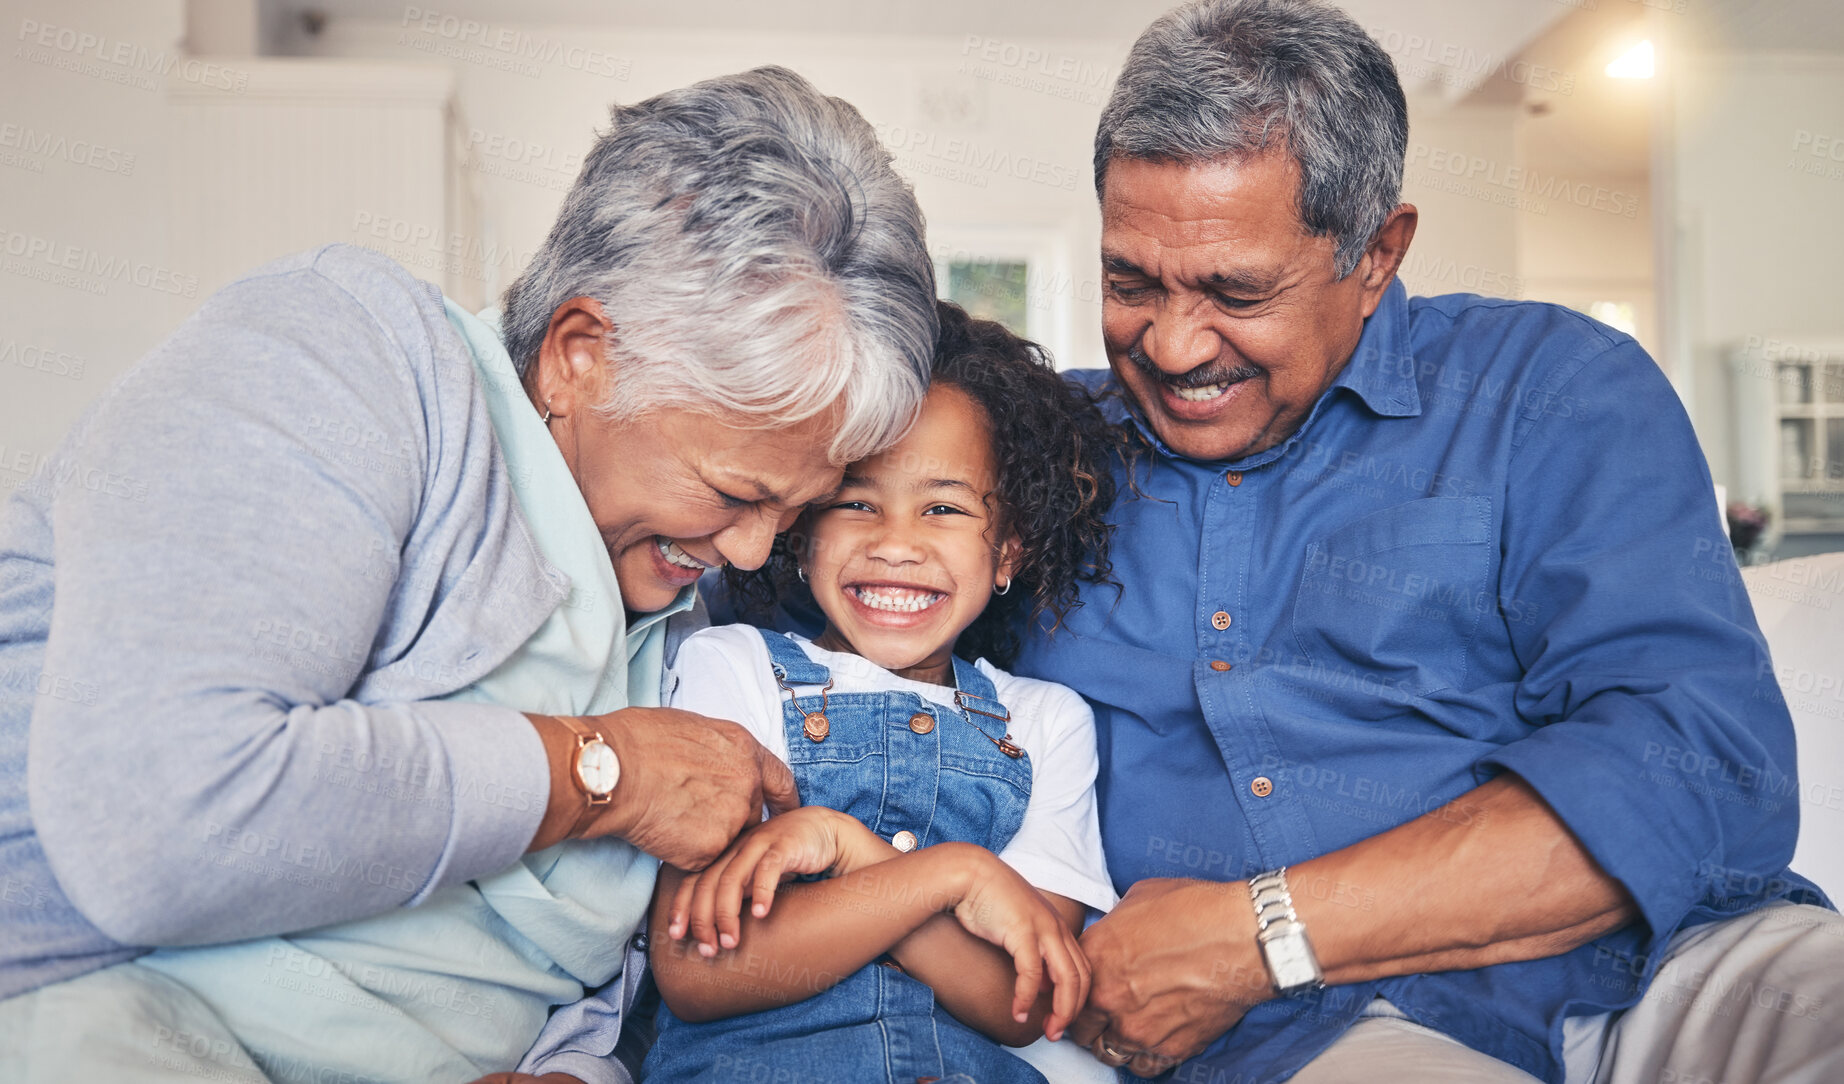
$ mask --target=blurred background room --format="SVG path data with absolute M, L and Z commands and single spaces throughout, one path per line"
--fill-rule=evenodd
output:
M 1127 49 L 1165 0 L 53 0 L 0 0 L 6 51 L 0 62 L 0 496 L 27 483 L 86 405 L 220 286 L 269 258 L 336 240 L 383 251 L 470 308 L 494 303 L 541 240 L 611 104 L 763 63 L 787 65 L 860 108 L 889 146 L 925 208 L 943 293 L 1044 343 L 1065 368 L 1105 365 L 1099 334 L 1098 216 L 1090 159 L 1096 119 Z M 1801 733 L 1802 871 L 1844 887 L 1844 555 L 1844 535 L 1844 6 L 1836 0 L 1342 0 L 1397 61 L 1412 117 L 1404 197 L 1422 211 L 1403 277 L 1413 293 L 1469 292 L 1562 303 L 1636 336 L 1668 375 L 1689 410 L 1720 491 L 1744 574 Z M 1735 576 L 1721 547 L 1685 556 L 1684 574 Z M 1658 463 L 1606 463 L 1642 484 Z

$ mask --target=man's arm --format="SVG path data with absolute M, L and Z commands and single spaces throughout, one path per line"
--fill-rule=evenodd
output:
M 1627 891 L 1607 874 L 1528 784 L 1503 775 L 1433 812 L 1374 837 L 1288 869 L 1294 905 L 1309 934 L 1328 985 L 1542 958 L 1565 952 L 1631 922 L 1638 913 Z M 1134 1060 L 1132 1070 L 1149 1077 L 1199 1052 L 1274 992 L 1257 945 L 1255 916 L 1246 883 L 1157 878 L 1135 884 L 1116 909 L 1086 932 L 1081 941 L 1095 977 L 1088 1010 L 1069 1031 L 1085 1045 L 1103 1036 L 1116 1051 L 1152 1053 Z
M 1311 930 L 1327 983 L 1342 984 L 1415 973 L 1472 968 L 1559 955 L 1632 922 L 1640 913 L 1629 892 L 1597 862 L 1536 791 L 1516 776 L 1502 775 L 1434 812 L 1370 839 L 1291 869 L 1296 911 Z M 1338 886 L 1378 886 L 1379 905 L 1368 912 L 1342 904 Z M 1248 927 L 1253 942 L 1253 906 Z

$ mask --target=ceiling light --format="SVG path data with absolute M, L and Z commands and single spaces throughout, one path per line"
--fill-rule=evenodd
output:
M 1643 40 L 1605 67 L 1605 74 L 1611 78 L 1630 79 L 1640 79 L 1651 78 L 1654 74 L 1654 48 L 1651 40 Z

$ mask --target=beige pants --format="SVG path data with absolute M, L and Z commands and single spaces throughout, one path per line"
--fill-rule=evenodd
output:
M 1566 1053 L 1569 1084 L 1837 1084 L 1844 1081 L 1844 917 L 1817 907 L 1777 904 L 1739 918 L 1703 925 L 1673 938 L 1655 981 L 1639 1004 L 1618 1015 L 1571 1022 Z M 1384 1001 L 1291 1080 L 1296 1084 L 1349 1084 L 1394 1081 L 1532 1084 L 1537 1079 L 1400 1016 Z

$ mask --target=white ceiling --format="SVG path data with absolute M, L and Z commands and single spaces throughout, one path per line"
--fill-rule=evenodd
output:
M 1569 94 L 1524 87 L 1520 97 L 1528 112 L 1520 129 L 1521 151 L 1526 162 L 1541 163 L 1545 172 L 1574 177 L 1640 178 L 1650 173 L 1653 112 L 1662 83 L 1659 79 L 1611 79 L 1604 74 L 1604 67 L 1629 47 L 1658 31 L 1642 6 L 1633 3 L 1602 3 L 1596 8 L 1579 10 L 1528 45 L 1523 58 L 1530 63 L 1570 74 Z M 1668 44 L 1660 52 L 1659 64 L 1672 63 Z
M 779 30 L 783 31 L 952 35 L 975 33 L 1131 40 L 1156 16 L 1174 5 L 1166 0 L 769 0 L 688 0 L 677 4 L 650 0 L 433 0 L 424 7 L 452 16 L 517 24 L 621 25 L 639 28 L 717 31 Z M 1340 4 L 1367 24 L 1431 29 L 1450 22 L 1458 33 L 1528 24 L 1530 11 L 1566 5 L 1522 0 L 1352 0 Z M 296 10 L 313 9 L 333 17 L 397 19 L 406 9 L 399 0 L 264 0 L 264 6 Z
M 1686 11 L 1706 46 L 1739 50 L 1844 51 L 1844 4 L 1837 0 L 1687 0 Z
M 1539 107 L 1522 128 L 1523 153 L 1548 168 L 1572 176 L 1641 177 L 1649 171 L 1653 108 L 1662 80 L 1615 80 L 1604 76 L 1604 66 L 1630 45 L 1645 37 L 1658 41 L 1660 71 L 1667 79 L 1682 53 L 1702 50 L 1844 52 L 1844 3 L 1839 0 L 1655 0 L 1656 5 L 1602 0 L 1590 8 L 1586 3 L 1526 45 L 1523 60 L 1574 74 L 1571 94 L 1561 95 L 1526 87 L 1505 99 Z

